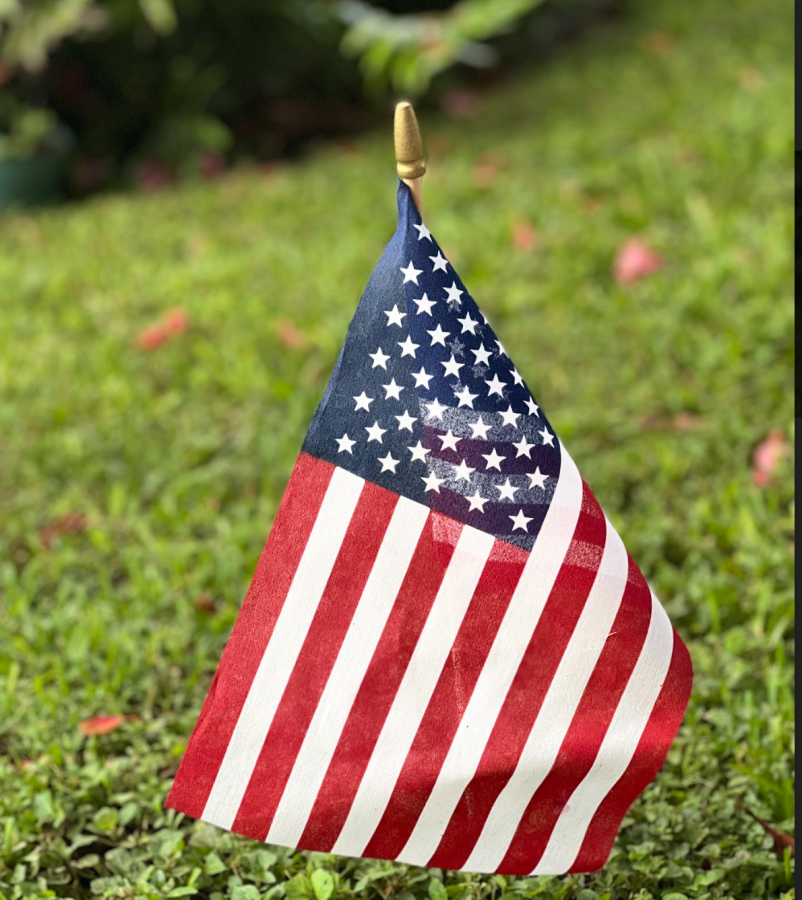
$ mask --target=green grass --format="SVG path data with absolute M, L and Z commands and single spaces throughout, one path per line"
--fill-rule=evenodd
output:
M 637 7 L 623 23 L 598 28 L 550 63 L 487 95 L 478 116 L 467 120 L 422 119 L 432 163 L 424 185 L 427 222 L 440 238 L 689 645 L 696 670 L 694 693 L 680 734 L 659 777 L 629 813 L 608 866 L 598 875 L 545 879 L 480 878 L 265 848 L 161 808 L 356 302 L 394 224 L 394 173 L 390 133 L 366 137 L 350 150 L 327 147 L 302 164 L 268 174 L 250 170 L 151 197 L 110 197 L 79 206 L 0 221 L 0 896 L 278 898 L 445 899 L 519 897 L 662 900 L 793 896 L 791 870 L 741 804 L 782 828 L 793 830 L 792 472 L 784 462 L 766 488 L 752 483 L 754 447 L 774 428 L 791 438 L 792 26 L 790 5 L 750 0 L 661 1 Z M 637 232 L 666 258 L 663 271 L 626 289 L 616 285 L 610 269 L 618 245 Z M 192 316 L 190 331 L 150 354 L 136 349 L 135 336 L 151 321 L 178 304 Z M 134 716 L 112 734 L 83 738 L 77 723 L 96 714 Z M 86 529 L 44 544 L 40 530 L 71 512 L 86 516 Z M 516 251 L 510 236 L 518 219 L 532 221 L 541 238 L 537 250 Z M 472 168 L 490 150 L 498 167 L 492 187 L 478 187 Z M 305 347 L 285 347 L 282 322 L 290 322 L 305 335 Z M 215 612 L 195 606 L 203 596 L 215 600 Z

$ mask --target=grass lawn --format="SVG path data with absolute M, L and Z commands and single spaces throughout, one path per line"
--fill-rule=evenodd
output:
M 237 172 L 215 183 L 187 185 L 157 196 L 109 197 L 78 207 L 3 218 L 0 230 L 0 897 L 142 898 L 195 896 L 220 900 L 364 898 L 576 898 L 580 900 L 793 897 L 792 868 L 741 805 L 786 830 L 793 830 L 792 469 L 783 460 L 765 486 L 753 483 L 755 448 L 775 429 L 792 439 L 792 9 L 781 3 L 659 0 L 638 5 L 627 20 L 596 29 L 555 59 L 489 94 L 472 119 L 422 118 L 432 164 L 424 185 L 425 214 L 686 640 L 696 668 L 694 695 L 677 741 L 653 787 L 632 807 L 608 865 L 596 875 L 561 878 L 484 878 L 268 848 L 161 809 L 357 299 L 396 222 L 391 127 L 348 148 L 326 147 L 298 166 Z M 641 234 L 666 260 L 660 272 L 624 288 L 611 277 L 616 249 L 631 235 Z M 189 330 L 149 353 L 136 346 L 138 332 L 176 305 L 189 313 Z M 96 716 L 126 717 L 108 734 L 84 736 L 78 723 Z M 536 248 L 515 245 L 524 221 L 537 229 Z

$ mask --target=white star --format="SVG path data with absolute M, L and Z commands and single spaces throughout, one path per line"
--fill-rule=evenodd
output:
M 399 431 L 406 429 L 411 432 L 413 431 L 412 424 L 418 419 L 415 417 L 411 417 L 407 409 L 401 416 L 395 416 L 399 424 Z
M 515 367 L 513 367 L 512 372 L 513 378 L 516 385 L 524 386 L 524 381 Z
M 401 358 L 408 355 L 415 359 L 416 351 L 420 345 L 413 343 L 410 336 L 407 336 L 406 340 L 402 342 L 397 342 L 402 351 Z
M 385 399 L 394 398 L 392 399 L 400 400 L 400 393 L 405 387 L 398 385 L 393 377 L 391 380 L 390 384 L 382 385 L 386 393 Z
M 419 461 L 426 462 L 426 457 L 431 451 L 428 449 L 424 448 L 420 440 L 419 440 L 416 446 L 412 447 L 413 446 L 408 447 L 412 455 L 412 461 Z
M 477 509 L 482 513 L 484 512 L 483 505 L 489 501 L 481 497 L 478 488 L 474 495 L 466 498 L 470 502 L 469 511 Z
M 417 228 L 419 233 L 418 238 L 419 241 L 424 238 L 428 239 L 430 242 L 432 241 L 431 234 L 427 227 L 422 223 L 419 225 L 413 223 L 413 227 Z
M 435 418 L 442 419 L 442 414 L 446 411 L 447 407 L 439 403 L 439 402 L 435 397 L 435 400 L 428 404 L 427 413 L 430 417 Z
M 504 499 L 513 500 L 517 489 L 510 482 L 509 478 L 507 478 L 504 484 L 500 486 L 496 486 L 496 488 L 500 493 L 500 499 Z
M 503 425 L 505 426 L 509 425 L 513 427 L 517 427 L 517 421 L 520 415 L 513 412 L 511 405 L 510 403 L 508 409 L 500 412 L 503 420 Z
M 440 492 L 440 485 L 446 480 L 437 478 L 432 472 L 428 477 L 421 477 L 426 486 L 425 491 L 427 492 L 432 490 L 438 493 Z
M 460 439 L 454 436 L 450 428 L 445 435 L 438 435 L 438 436 L 442 443 L 441 450 L 450 449 L 456 451 L 456 445 Z
M 461 307 L 461 300 L 460 298 L 463 292 L 462 290 L 458 289 L 455 282 L 452 282 L 452 286 L 449 288 L 444 288 L 447 294 L 446 302 L 451 306 Z
M 548 444 L 553 447 L 554 446 L 553 441 L 554 435 L 550 434 L 546 428 L 538 432 L 542 436 L 544 445 Z
M 480 416 L 479 420 L 475 423 L 470 425 L 472 432 L 472 437 L 484 440 L 487 438 L 487 432 L 489 431 L 491 426 L 484 423 Z
M 353 398 L 356 402 L 355 411 L 362 409 L 369 412 L 369 407 L 374 398 L 368 398 L 364 390 L 359 396 L 354 396 Z
M 529 488 L 531 489 L 537 486 L 540 488 L 545 489 L 545 481 L 548 476 L 542 473 L 541 472 L 538 465 L 534 473 L 527 473 L 527 476 L 530 480 Z
M 525 437 L 523 437 L 519 443 L 513 443 L 512 446 L 516 447 L 517 451 L 516 457 L 525 456 L 531 460 L 530 451 L 535 445 L 527 442 Z
M 433 264 L 433 272 L 440 270 L 447 271 L 448 262 L 442 255 L 439 250 L 436 257 L 431 256 L 429 257 Z
M 429 301 L 427 293 L 424 293 L 423 297 L 420 299 L 413 298 L 413 302 L 417 304 L 417 315 L 424 313 L 432 316 L 431 310 L 436 303 L 436 301 Z
M 393 474 L 395 474 L 395 468 L 398 464 L 400 460 L 394 459 L 388 450 L 388 454 L 383 458 L 378 458 L 378 461 L 381 462 L 382 466 L 381 472 L 389 471 Z
M 394 325 L 402 326 L 402 320 L 406 315 L 406 313 L 401 312 L 396 303 L 392 310 L 385 311 L 385 314 L 388 318 L 387 326 Z
M 531 397 L 526 399 L 525 403 L 526 403 L 529 414 L 534 415 L 539 417 L 539 408 Z
M 419 372 L 412 374 L 416 382 L 416 387 L 423 387 L 427 390 L 429 387 L 429 382 L 433 376 L 428 374 L 423 366 L 422 366 Z
M 475 335 L 475 329 L 479 323 L 471 317 L 469 311 L 464 318 L 458 318 L 457 321 L 462 325 L 462 329 L 461 333 L 465 333 L 468 332 Z
M 525 517 L 521 508 L 516 516 L 509 516 L 513 523 L 513 531 L 519 528 L 523 531 L 528 533 L 528 523 L 532 521 L 532 517 Z
M 445 332 L 438 322 L 438 324 L 435 330 L 430 330 L 427 332 L 431 338 L 431 347 L 438 343 L 445 347 L 445 338 L 449 336 L 450 332 Z
M 501 471 L 500 462 L 506 458 L 497 454 L 495 448 L 493 448 L 490 454 L 481 454 L 486 461 L 486 471 L 492 468 L 496 468 L 499 472 Z
M 341 438 L 335 439 L 338 444 L 338 453 L 346 452 L 353 455 L 352 448 L 356 442 L 348 437 L 347 432 Z
M 382 436 L 387 430 L 379 427 L 377 420 L 373 426 L 367 427 L 364 429 L 369 433 L 368 442 L 375 441 L 381 444 L 382 442 Z
M 476 470 L 466 465 L 466 461 L 463 459 L 458 466 L 454 466 L 454 474 L 457 480 L 463 479 L 470 482 L 470 475 Z
M 475 364 L 490 365 L 490 352 L 483 347 L 481 344 L 477 350 L 470 350 L 475 356 Z
M 499 355 L 503 355 L 507 356 L 508 355 L 504 347 L 500 341 L 496 340 L 495 342 L 498 348 Z
M 488 396 L 491 396 L 496 393 L 498 396 L 503 397 L 502 389 L 506 387 L 506 383 L 502 382 L 498 377 L 498 375 L 494 373 L 493 379 L 489 380 L 485 380 L 485 382 L 489 387 L 489 392 Z
M 478 395 L 470 392 L 468 386 L 466 385 L 461 392 L 454 391 L 455 397 L 459 399 L 458 407 L 466 406 L 472 409 L 473 407 L 473 401 Z
M 401 267 L 400 270 L 404 275 L 404 284 L 410 281 L 417 285 L 417 276 L 422 273 L 422 270 L 415 269 L 412 259 L 407 268 Z
M 445 367 L 444 377 L 451 375 L 459 378 L 459 369 L 463 367 L 463 364 L 457 363 L 452 353 L 451 359 L 449 361 L 440 363 Z
M 380 347 L 378 348 L 375 354 L 369 354 L 373 362 L 372 368 L 380 367 L 385 370 L 387 369 L 386 362 L 390 359 L 389 355 L 384 354 Z

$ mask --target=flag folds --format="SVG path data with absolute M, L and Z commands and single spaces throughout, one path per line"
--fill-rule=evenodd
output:
M 258 567 L 171 790 L 167 806 L 250 837 L 291 847 L 487 873 L 552 874 L 595 870 L 604 864 L 625 811 L 659 771 L 679 725 L 689 697 L 692 673 L 686 648 L 504 348 L 419 215 L 407 186 L 398 188 L 399 227 L 372 274 L 304 443 Z

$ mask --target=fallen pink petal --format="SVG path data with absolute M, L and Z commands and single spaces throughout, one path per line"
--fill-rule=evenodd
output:
M 636 236 L 624 242 L 617 254 L 614 265 L 614 273 L 616 281 L 622 285 L 627 285 L 648 276 L 661 269 L 663 265 L 663 258 L 644 241 Z
M 756 448 L 753 459 L 753 482 L 759 486 L 766 486 L 771 480 L 771 476 L 779 463 L 790 454 L 790 448 L 781 430 L 775 429 Z
M 79 729 L 82 734 L 86 736 L 94 736 L 107 734 L 115 730 L 125 722 L 125 717 L 117 715 L 111 716 L 98 716 L 83 721 L 79 723 Z

